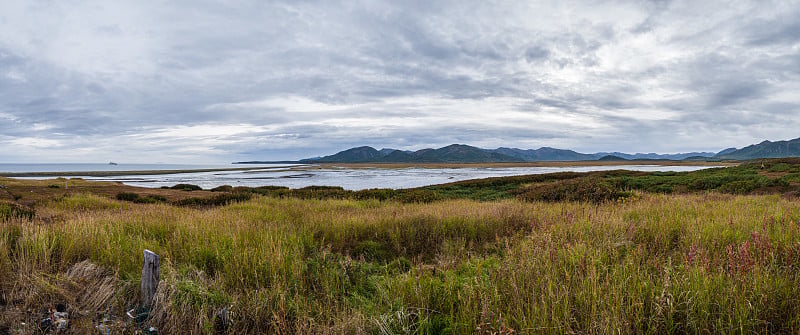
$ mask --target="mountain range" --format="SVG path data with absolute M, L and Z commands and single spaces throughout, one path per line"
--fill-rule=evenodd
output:
M 454 144 L 436 149 L 425 149 L 414 151 L 408 151 L 386 148 L 378 150 L 368 146 L 355 147 L 331 155 L 300 160 L 299 163 L 476 163 L 499 162 L 573 161 L 602 160 L 740 160 L 763 158 L 800 157 L 800 138 L 791 140 L 771 142 L 766 141 L 739 149 L 735 148 L 728 148 L 716 153 L 712 152 L 696 152 L 669 154 L 643 153 L 600 152 L 591 154 L 581 153 L 571 150 L 544 147 L 537 149 L 522 149 L 501 147 L 496 149 L 484 149 L 462 144 Z M 239 163 L 269 163 L 262 161 L 236 162 Z
M 737 150 L 724 150 L 715 156 L 717 158 L 724 159 L 742 160 L 760 158 L 772 158 L 795 157 L 800 156 L 800 138 L 790 140 L 773 142 L 769 141 L 764 141 L 758 144 L 751 145 Z

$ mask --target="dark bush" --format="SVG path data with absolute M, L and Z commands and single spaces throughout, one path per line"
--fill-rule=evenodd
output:
M 141 197 L 137 199 L 133 200 L 133 202 L 138 203 L 158 203 L 167 202 L 168 199 L 166 197 L 159 195 L 146 195 L 148 196 Z
M 246 201 L 252 198 L 252 193 L 237 192 L 235 193 L 221 193 L 211 197 L 203 198 L 194 197 L 182 199 L 172 203 L 175 205 L 181 206 L 198 207 L 221 206 L 237 202 Z
M 350 198 L 352 191 L 345 190 L 341 187 L 337 186 L 309 186 L 303 188 L 291 190 L 289 195 L 302 199 L 345 199 Z
M 209 191 L 216 192 L 231 192 L 233 191 L 233 187 L 229 185 L 222 185 L 213 188 Z
M 116 199 L 118 200 L 127 201 L 136 201 L 140 197 L 138 194 L 130 192 L 121 192 L 116 195 Z
M 260 186 L 262 187 L 257 187 L 250 190 L 250 192 L 257 194 L 274 197 L 285 197 L 289 195 L 292 191 L 288 187 L 278 186 Z
M 202 190 L 201 186 L 191 184 L 181 183 L 168 188 L 179 190 L 190 191 Z
M 116 199 L 126 201 L 137 203 L 157 203 L 166 202 L 167 198 L 163 196 L 159 195 L 151 195 L 141 196 L 138 194 L 130 192 L 122 192 L 116 195 Z
M 443 199 L 440 193 L 436 191 L 425 189 L 406 189 L 404 190 L 398 190 L 397 193 L 396 199 L 404 203 L 428 203 L 439 200 Z
M 383 201 L 391 199 L 396 196 L 396 191 L 392 189 L 368 189 L 366 190 L 362 190 L 356 191 L 352 193 L 352 197 L 357 200 L 368 200 L 373 199 Z

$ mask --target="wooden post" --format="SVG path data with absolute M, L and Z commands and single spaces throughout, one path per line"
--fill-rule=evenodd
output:
M 159 256 L 151 251 L 144 249 L 144 263 L 142 271 L 141 288 L 142 306 L 148 308 L 152 305 L 152 301 L 158 285 L 159 277 Z

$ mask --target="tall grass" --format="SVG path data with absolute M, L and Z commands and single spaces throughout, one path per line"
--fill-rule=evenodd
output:
M 492 202 L 452 200 L 426 204 L 371 200 L 323 200 L 257 196 L 221 207 L 179 207 L 167 204 L 135 204 L 89 195 L 71 196 L 37 208 L 37 217 L 59 218 L 56 224 L 18 218 L 4 221 L 0 229 L 0 287 L 3 299 L 0 310 L 27 310 L 58 302 L 85 306 L 85 294 L 75 292 L 75 266 L 95 263 L 111 281 L 104 281 L 114 292 L 93 300 L 114 315 L 137 304 L 142 251 L 147 248 L 162 256 L 161 281 L 149 322 L 164 333 L 213 333 L 216 310 L 229 305 L 231 313 L 230 333 L 392 333 L 450 334 L 570 333 L 798 333 L 800 322 L 800 202 L 775 196 L 739 196 L 710 193 L 695 195 L 646 195 L 605 202 L 531 202 L 512 199 Z M 29 322 L 36 316 L 1 313 L 0 323 Z

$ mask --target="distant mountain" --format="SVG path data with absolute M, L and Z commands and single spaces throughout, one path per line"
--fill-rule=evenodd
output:
M 640 153 L 630 154 L 618 152 L 601 152 L 594 154 L 597 157 L 601 157 L 610 155 L 619 157 L 628 160 L 639 160 L 643 159 L 654 160 L 683 160 L 690 157 L 696 158 L 697 157 L 712 157 L 716 154 L 713 152 L 696 152 L 682 153 L 668 154 L 646 153 Z
M 396 151 L 399 151 L 396 149 L 384 148 L 378 151 L 382 156 L 386 156 Z
M 766 141 L 739 149 L 733 148 L 727 148 L 717 153 L 709 152 L 696 152 L 669 154 L 645 153 L 630 154 L 618 152 L 601 152 L 590 154 L 580 153 L 575 151 L 545 147 L 537 149 L 522 149 L 501 147 L 496 149 L 483 149 L 461 144 L 455 144 L 436 149 L 429 148 L 416 151 L 406 151 L 388 148 L 377 150 L 368 146 L 364 146 L 348 149 L 329 156 L 310 158 L 297 161 L 301 163 L 465 163 L 510 162 L 563 161 L 610 160 L 686 160 L 695 161 L 729 159 L 736 160 L 763 158 L 800 157 L 800 138 L 791 140 L 772 142 Z M 237 162 L 240 163 L 276 163 L 265 161 Z
M 315 159 L 303 160 L 321 163 L 349 163 L 372 162 L 397 163 L 473 163 L 496 162 L 523 162 L 524 160 L 492 151 L 461 144 L 455 144 L 437 149 L 424 149 L 413 152 L 389 149 L 383 149 L 379 151 L 371 147 L 358 147 L 342 151 L 336 154 Z
M 721 156 L 735 151 L 739 149 L 732 147 L 731 148 L 727 148 L 722 150 L 715 155 L 716 157 Z
M 491 150 L 487 150 L 460 144 L 455 144 L 427 152 L 424 156 L 426 161 L 428 159 L 446 162 L 521 162 L 525 160 L 510 156 Z
M 537 149 L 523 149 L 502 147 L 495 149 L 483 149 L 461 144 L 454 144 L 442 148 L 434 149 L 429 148 L 416 151 L 405 151 L 396 149 L 384 148 L 380 150 L 365 146 L 348 149 L 328 156 L 306 159 L 299 161 L 305 163 L 446 163 L 465 163 L 563 161 L 612 160 L 663 159 L 679 160 L 691 157 L 696 160 L 703 156 L 709 158 L 716 155 L 712 152 L 699 152 L 672 154 L 639 153 L 635 154 L 629 154 L 617 152 L 605 152 L 590 154 L 581 153 L 571 150 L 544 147 Z
M 380 151 L 368 146 L 363 146 L 345 150 L 329 156 L 326 156 L 311 160 L 321 163 L 338 163 L 349 162 L 353 163 L 368 162 L 373 162 L 380 161 L 384 156 Z
M 598 159 L 600 161 L 625 161 L 629 160 L 615 155 L 606 155 Z
M 495 149 L 494 152 L 517 158 L 524 161 L 568 161 L 593 160 L 597 158 L 595 155 L 579 153 L 571 150 L 558 149 L 547 147 L 543 147 L 539 149 L 530 149 L 526 150 L 513 148 L 502 148 Z
M 800 138 L 796 138 L 788 141 L 778 141 L 774 142 L 768 141 L 764 141 L 758 144 L 751 145 L 740 149 L 731 151 L 728 149 L 722 151 L 714 157 L 720 159 L 728 159 L 743 160 L 761 158 L 772 158 L 795 157 L 800 157 Z

